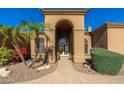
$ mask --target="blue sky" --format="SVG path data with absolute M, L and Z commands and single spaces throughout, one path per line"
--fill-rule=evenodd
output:
M 93 30 L 99 27 L 107 22 L 122 23 L 124 23 L 124 8 L 92 8 L 94 9 L 91 8 L 89 12 L 86 16 L 85 21 L 85 26 L 88 27 L 86 26 L 90 26 L 94 29 Z
M 19 23 L 22 21 L 20 20 L 30 21 L 30 17 L 32 17 L 37 23 L 42 22 L 44 22 L 44 17 L 42 13 L 41 13 L 39 9 L 35 8 L 26 8 L 28 9 L 24 8 L 6 8 L 4 9 L 0 8 L 0 24 L 15 26 L 20 24 Z M 86 16 L 85 19 L 85 28 L 88 28 L 86 27 L 91 26 L 93 29 L 94 30 L 100 26 L 107 22 L 120 22 L 124 23 L 124 8 L 121 9 L 117 8 L 90 8 L 90 10 Z

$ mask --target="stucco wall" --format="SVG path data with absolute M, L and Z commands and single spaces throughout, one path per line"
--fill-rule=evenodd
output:
M 85 60 L 84 55 L 84 17 L 88 11 L 86 10 L 60 10 L 62 11 L 58 10 L 43 10 L 43 14 L 45 15 L 45 22 L 46 24 L 50 24 L 50 28 L 52 29 L 45 29 L 45 30 L 47 34 L 53 42 L 52 45 L 55 49 L 56 35 L 56 30 L 57 32 L 56 27 L 59 25 L 57 24 L 66 23 L 70 25 L 71 25 L 73 33 L 73 51 L 74 57 L 73 55 L 74 62 L 84 62 L 84 58 Z
M 73 29 L 82 29 L 84 26 L 84 16 L 82 15 L 45 15 L 45 23 L 47 23 L 51 24 L 51 28 L 55 29 L 56 24 L 60 21 L 63 20 L 67 20 L 71 22 L 74 26 L 75 28 Z
M 88 32 L 87 34 L 85 34 L 84 38 L 88 40 L 88 54 L 85 54 L 85 59 L 90 59 L 91 58 L 90 51 L 91 47 L 92 48 L 91 36 Z M 83 46 L 85 47 L 85 45 Z M 83 49 L 85 50 L 85 48 Z
M 109 28 L 108 31 L 108 49 L 110 50 L 124 54 L 124 28 Z
M 74 38 L 74 44 L 73 42 L 74 46 L 74 50 L 73 48 L 74 52 L 74 62 L 84 62 L 84 44 L 83 46 L 84 40 L 84 15 L 77 15 L 73 14 L 75 15 L 71 15 L 65 14 L 67 15 L 62 15 L 56 14 L 58 15 L 45 15 L 45 23 L 48 24 L 46 23 L 50 24 L 50 26 L 51 30 L 47 29 L 45 30 L 48 36 L 49 36 L 53 43 L 54 48 L 55 46 L 55 37 L 56 25 L 59 23 L 57 22 L 64 21 L 64 19 L 66 23 L 66 20 L 70 22 L 73 26 L 74 36 L 73 34 Z
M 85 58 L 84 57 L 84 31 L 74 31 L 74 62 L 77 62 L 75 63 L 80 62 L 84 62 Z
M 35 40 L 33 38 L 30 43 L 31 51 L 31 58 L 34 58 L 36 54 L 36 52 L 35 47 L 36 49 Z M 47 41 L 44 35 L 40 34 L 39 35 L 39 39 L 40 37 L 44 38 L 45 42 L 45 48 L 47 45 Z
M 103 48 L 107 49 L 107 29 L 99 29 L 101 30 L 97 30 L 97 31 L 92 33 L 92 46 L 95 48 Z
M 92 46 L 91 41 L 91 35 L 87 34 L 85 34 L 84 38 L 88 40 L 88 54 L 90 54 L 90 50 Z M 86 55 L 86 54 L 85 53 L 85 55 Z
M 45 30 L 47 34 L 50 38 L 52 42 L 53 45 L 55 45 L 55 32 L 56 28 L 55 28 L 58 22 L 64 20 L 66 20 L 72 23 L 74 27 L 73 30 L 80 30 L 84 31 L 81 29 L 84 29 L 84 16 L 82 15 L 45 15 L 45 22 L 46 24 L 50 24 L 50 28 L 52 29 L 48 30 L 50 29 Z

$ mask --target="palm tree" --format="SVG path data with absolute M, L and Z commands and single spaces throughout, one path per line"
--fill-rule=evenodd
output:
M 26 62 L 22 53 L 20 49 L 19 43 L 24 43 L 24 38 L 26 38 L 26 35 L 23 35 L 21 34 L 19 29 L 21 28 L 19 27 L 13 27 L 5 26 L 1 25 L 0 28 L 0 33 L 3 37 L 3 45 L 4 47 L 6 45 L 6 41 L 9 40 L 11 40 L 11 42 L 17 53 L 22 61 L 22 63 L 23 61 L 26 66 L 27 66 Z
M 34 60 L 31 65 L 30 67 L 33 67 L 37 59 L 38 51 L 39 37 L 39 33 L 43 33 L 41 34 L 44 35 L 48 43 L 49 40 L 51 42 L 49 37 L 48 36 L 45 32 L 42 32 L 42 29 L 45 27 L 49 27 L 49 26 L 42 23 L 37 24 L 33 21 L 29 23 L 25 21 L 22 21 L 20 26 L 22 27 L 22 31 L 28 30 L 28 32 L 30 35 L 29 34 L 30 38 L 30 39 L 34 39 L 34 44 L 35 42 L 34 46 L 35 44 L 35 51 Z

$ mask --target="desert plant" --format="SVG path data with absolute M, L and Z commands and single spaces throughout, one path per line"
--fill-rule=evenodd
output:
M 38 53 L 37 58 L 38 61 L 42 61 L 41 60 L 43 61 L 43 55 L 40 53 Z
M 111 51 L 109 51 L 105 49 L 98 48 L 96 49 L 91 49 L 91 54 L 93 62 L 92 64 L 94 65 L 92 65 L 93 69 L 94 69 L 99 72 L 104 74 L 108 74 L 115 75 L 119 72 L 124 61 L 124 55 L 119 54 Z
M 1 47 L 0 50 L 0 64 L 4 65 L 8 63 L 9 59 L 13 56 L 12 50 L 10 49 L 5 48 L 7 47 Z
M 73 60 L 73 56 L 70 52 L 69 55 L 69 60 Z
M 56 54 L 56 60 L 60 60 L 60 53 L 58 51 Z
M 47 45 L 49 40 L 49 42 L 51 42 L 50 38 L 48 36 L 45 32 L 42 32 L 42 31 L 44 27 L 48 27 L 49 26 L 42 23 L 37 24 L 34 20 L 31 19 L 31 22 L 22 21 L 20 26 L 22 30 L 25 30 L 23 31 L 27 30 L 28 32 L 28 36 L 29 34 L 30 39 L 34 39 L 34 44 L 35 42 L 34 46 L 35 44 L 35 51 L 34 60 L 30 67 L 34 68 L 33 67 L 37 59 L 38 54 L 38 50 L 39 38 L 39 33 L 40 33 L 45 36 L 45 37 L 47 41 Z
M 25 65 L 27 65 L 23 55 L 20 49 L 19 43 L 24 43 L 28 40 L 27 39 L 24 33 L 23 36 L 21 32 L 20 34 L 20 26 L 14 27 L 7 26 L 3 25 L 1 25 L 0 28 L 0 34 L 4 35 L 3 36 L 3 39 L 2 43 L 3 41 L 3 46 L 6 46 L 6 41 L 9 40 L 10 40 L 10 41 L 15 49 L 17 53 L 22 61 L 23 63 L 24 61 Z

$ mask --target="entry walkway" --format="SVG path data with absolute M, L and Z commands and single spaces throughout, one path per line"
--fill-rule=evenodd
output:
M 52 73 L 40 78 L 34 80 L 23 82 L 21 83 L 34 83 L 49 84 L 71 84 L 69 83 L 76 84 L 80 84 L 81 82 L 81 84 L 85 83 L 83 84 L 90 83 L 124 83 L 124 76 L 113 76 L 99 75 L 87 74 L 78 72 L 75 70 L 74 69 L 72 66 L 72 62 L 71 62 L 66 58 L 62 58 L 58 64 L 56 71 L 55 71 Z

